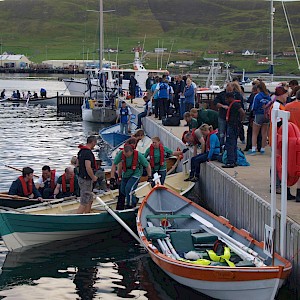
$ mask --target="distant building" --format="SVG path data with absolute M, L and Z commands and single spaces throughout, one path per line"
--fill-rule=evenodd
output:
M 255 55 L 255 54 L 254 50 L 243 50 L 242 53 L 243 56 L 251 56 Z
M 24 69 L 29 68 L 29 67 L 32 62 L 24 55 L 18 55 L 3 53 L 4 54 L 0 55 L 0 67 L 3 68 Z
M 188 54 L 192 53 L 192 50 L 188 49 L 179 49 L 178 52 L 178 54 Z
M 154 51 L 156 53 L 163 53 L 168 50 L 167 49 L 167 48 L 155 48 Z
M 234 53 L 234 51 L 232 50 L 227 50 L 222 53 L 224 55 L 233 55 Z
M 266 58 L 262 58 L 257 61 L 257 64 L 260 65 L 269 65 L 270 63 L 269 59 L 267 58 L 269 57 L 264 57 Z
M 283 52 L 283 56 L 288 57 L 294 57 L 295 55 L 296 54 L 292 51 L 288 51 L 290 52 Z

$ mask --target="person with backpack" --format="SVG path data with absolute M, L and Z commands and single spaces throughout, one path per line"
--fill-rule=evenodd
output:
M 265 112 L 265 108 L 267 104 L 271 101 L 271 98 L 264 82 L 261 81 L 257 86 L 257 90 L 258 92 L 255 96 L 252 105 L 252 109 L 254 117 L 252 128 L 252 149 L 248 151 L 248 155 L 256 155 L 257 151 L 257 137 L 261 129 L 262 141 L 262 145 L 260 151 L 261 154 L 265 154 L 265 148 L 267 143 L 268 129 L 270 120 L 266 117 Z
M 132 114 L 132 113 L 129 107 L 127 106 L 125 101 L 122 101 L 122 104 L 118 115 L 116 120 L 116 124 L 120 122 L 120 132 L 125 134 L 128 135 L 128 130 Z

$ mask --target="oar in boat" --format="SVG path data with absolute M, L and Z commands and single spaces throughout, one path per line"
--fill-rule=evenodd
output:
M 4 193 L 0 193 L 0 198 L 8 198 L 14 200 L 33 200 L 28 198 L 29 197 L 24 197 L 16 195 L 11 195 Z
M 204 225 L 204 230 L 208 232 L 209 233 L 217 235 L 220 240 L 227 244 L 230 248 L 244 259 L 252 262 L 258 267 L 266 266 L 263 261 L 259 258 L 257 253 L 243 244 L 237 241 L 217 228 L 211 223 L 197 214 L 193 212 L 190 215 L 191 217 L 199 222 Z M 252 252 L 251 254 L 248 252 Z
M 141 242 L 139 238 L 130 228 L 113 210 L 99 197 L 97 195 L 96 200 L 97 202 L 101 204 L 112 217 L 125 229 L 135 238 L 142 247 L 144 247 L 144 246 Z
M 22 170 L 18 168 L 4 164 L 5 163 L 0 162 L 2 165 L 6 167 L 17 171 L 22 172 Z M 39 176 L 37 175 L 33 175 L 34 177 L 39 178 Z

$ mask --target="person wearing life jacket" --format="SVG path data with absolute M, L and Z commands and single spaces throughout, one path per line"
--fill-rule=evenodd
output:
M 59 175 L 56 171 L 55 169 L 52 169 L 48 166 L 46 165 L 42 167 L 42 176 L 40 176 L 36 184 L 36 188 L 40 191 L 41 194 L 44 199 L 49 199 L 53 198 L 53 195 L 56 184 L 59 177 Z
M 119 163 L 122 163 L 122 172 L 120 186 L 120 192 L 125 196 L 126 200 L 126 208 L 132 208 L 136 206 L 136 196 L 130 193 L 135 190 L 139 181 L 143 171 L 143 167 L 145 167 L 147 172 L 148 177 L 148 181 L 152 180 L 150 164 L 144 156 L 144 155 L 135 150 L 131 145 L 125 145 L 123 150 L 120 151 L 116 156 L 113 162 L 111 169 L 111 174 L 110 185 L 113 185 L 116 179 L 114 178 L 117 167 Z
M 78 180 L 80 191 L 80 205 L 77 211 L 77 214 L 90 213 L 94 195 L 92 192 L 93 188 L 93 183 L 97 181 L 98 177 L 94 173 L 97 169 L 97 165 L 96 160 L 92 151 L 97 144 L 97 140 L 96 136 L 88 136 L 86 145 L 79 145 L 78 148 L 80 149 L 77 155 L 78 159 L 79 171 L 78 176 Z
M 22 170 L 22 176 L 20 176 L 14 181 L 13 182 L 9 190 L 8 194 L 11 195 L 19 196 L 23 197 L 27 197 L 31 199 L 36 199 L 40 201 L 42 201 L 42 196 L 35 186 L 34 182 L 33 181 L 33 175 L 34 171 L 32 168 L 28 167 L 24 167 Z
M 227 163 L 221 167 L 225 168 L 233 168 L 236 166 L 237 158 L 237 143 L 239 128 L 239 122 L 244 120 L 245 115 L 245 111 L 243 109 L 241 105 L 241 101 L 235 99 L 235 94 L 232 92 L 226 92 L 226 98 L 228 105 L 226 112 L 226 137 L 225 148 L 227 152 Z
M 206 161 L 210 161 L 217 160 L 220 153 L 220 144 L 218 136 L 218 129 L 214 130 L 212 126 L 207 124 L 202 124 L 199 129 L 200 129 L 203 137 L 205 141 L 205 147 L 204 152 L 195 156 L 191 158 L 191 169 L 189 177 L 184 181 L 190 181 L 195 182 L 199 180 L 200 174 L 200 169 L 201 163 L 205 163 Z
M 119 113 L 116 120 L 116 124 L 120 122 L 120 133 L 122 133 L 128 135 L 129 131 L 129 127 L 132 114 L 131 109 L 127 106 L 125 101 L 122 101 L 121 107 L 119 111 Z
M 173 151 L 168 148 L 162 144 L 159 137 L 153 137 L 151 146 L 146 150 L 144 156 L 147 157 L 145 158 L 150 157 L 150 164 L 152 172 L 152 177 L 154 173 L 157 173 L 161 176 L 160 179 L 161 184 L 164 184 L 167 172 L 166 158 L 172 156 L 178 156 L 183 154 L 183 152 L 181 151 Z M 185 152 L 189 149 L 183 151 L 185 151 Z
M 78 179 L 74 172 L 74 168 L 70 166 L 65 169 L 65 173 L 58 178 L 55 190 L 54 191 L 54 198 L 61 198 L 73 196 L 77 196 L 78 197 L 80 195 L 79 190 Z
M 203 153 L 205 148 L 205 142 L 200 129 L 198 128 L 196 129 L 194 129 L 190 132 L 188 132 L 184 135 L 183 140 L 190 145 L 194 146 L 193 147 L 193 156 L 196 156 L 198 153 L 198 148 L 200 145 L 201 149 L 201 153 Z

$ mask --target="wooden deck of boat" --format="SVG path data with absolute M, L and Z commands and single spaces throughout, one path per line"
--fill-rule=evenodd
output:
M 245 155 L 251 166 L 246 167 L 241 167 L 241 166 L 231 169 L 221 169 L 224 171 L 246 187 L 269 203 L 271 202 L 270 185 L 270 173 L 271 153 L 271 149 L 267 146 L 265 155 L 258 154 L 254 156 Z M 300 224 L 300 203 L 295 202 L 295 200 L 288 201 L 287 211 L 288 217 L 295 221 L 296 223 Z M 168 131 L 180 139 L 184 131 L 188 130 L 188 126 L 184 126 L 185 121 L 181 121 L 181 126 L 171 126 L 165 127 Z M 139 98 L 133 100 L 132 105 L 129 100 L 127 104 L 139 111 L 143 111 L 142 107 L 144 102 L 143 99 L 137 99 Z M 163 127 L 162 121 L 154 118 L 154 115 L 149 117 L 159 125 Z M 280 199 L 281 195 L 277 195 L 277 209 L 280 210 Z M 291 192 L 294 196 L 296 193 L 296 186 L 291 188 Z M 222 164 L 218 162 L 211 162 L 220 168 Z M 244 150 L 245 145 L 239 143 L 237 146 Z

